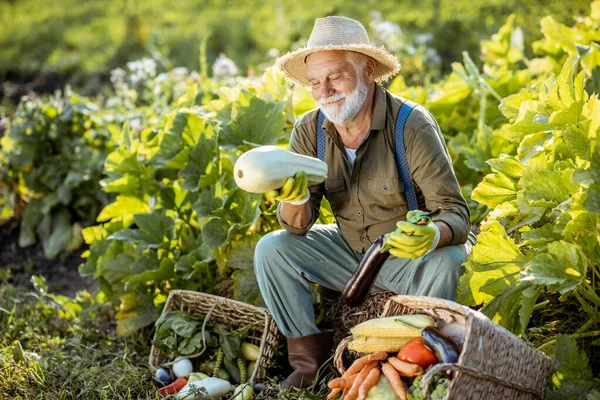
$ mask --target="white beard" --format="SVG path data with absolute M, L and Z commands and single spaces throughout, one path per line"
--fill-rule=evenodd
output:
M 344 125 L 352 121 L 356 116 L 365 102 L 368 92 L 368 88 L 361 78 L 358 80 L 357 87 L 348 95 L 341 93 L 337 93 L 327 98 L 319 99 L 318 104 L 320 109 L 328 120 L 335 124 Z M 334 104 L 329 104 L 343 98 L 345 99 L 342 105 Z

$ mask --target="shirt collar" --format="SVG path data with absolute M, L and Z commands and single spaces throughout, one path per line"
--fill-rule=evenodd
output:
M 386 104 L 386 96 L 385 91 L 382 87 L 375 83 L 374 82 L 375 87 L 374 98 L 374 102 L 373 113 L 371 123 L 371 131 L 376 130 L 382 130 L 385 128 L 386 114 L 387 109 Z M 323 124 L 324 131 L 332 133 L 336 132 L 334 124 L 330 122 L 326 117 Z

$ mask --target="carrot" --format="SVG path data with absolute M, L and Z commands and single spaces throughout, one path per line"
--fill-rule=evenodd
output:
M 395 357 L 391 357 L 387 360 L 399 373 L 401 376 L 412 377 L 421 375 L 425 372 L 421 366 L 403 361 Z
M 370 370 L 370 371 L 367 377 L 361 385 L 359 389 L 359 400 L 365 400 L 369 391 L 376 385 L 379 379 L 381 374 L 379 368 L 374 368 Z
M 343 390 L 342 388 L 333 388 L 329 394 L 328 393 L 327 400 L 330 400 L 334 398 L 337 394 Z
M 385 360 L 389 354 L 383 351 L 379 351 L 356 359 L 353 363 L 343 375 L 350 375 L 355 374 L 362 370 L 366 365 L 374 361 Z
M 332 389 L 335 388 L 347 388 L 351 387 L 353 382 L 357 375 L 358 374 L 355 374 L 350 376 L 332 379 L 328 384 L 328 387 Z
M 341 394 L 340 400 L 344 400 L 346 399 L 346 395 L 347 395 L 350 389 L 349 388 L 345 388 L 342 393 L 342 396 Z
M 407 396 L 406 389 L 402 380 L 398 372 L 392 365 L 388 363 L 384 363 L 382 366 L 382 371 L 384 375 L 389 381 L 394 391 L 398 396 L 402 400 L 407 400 Z
M 359 373 L 355 379 L 353 384 L 346 396 L 343 400 L 355 400 L 358 396 L 359 389 L 362 384 L 367 377 L 369 373 L 373 368 L 377 368 L 379 361 L 373 361 L 366 365 Z

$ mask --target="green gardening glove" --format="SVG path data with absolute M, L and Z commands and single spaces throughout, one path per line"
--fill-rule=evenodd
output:
M 308 176 L 305 171 L 297 172 L 294 177 L 287 178 L 282 187 L 279 189 L 274 197 L 279 201 L 286 202 L 298 205 L 306 203 L 310 197 L 308 189 Z
M 392 256 L 399 258 L 405 258 L 416 259 L 424 255 L 438 246 L 440 234 L 438 228 L 432 220 L 428 217 L 421 217 L 422 212 L 418 210 L 407 212 L 407 221 L 400 221 L 396 223 L 397 229 L 389 234 L 385 238 L 385 245 Z

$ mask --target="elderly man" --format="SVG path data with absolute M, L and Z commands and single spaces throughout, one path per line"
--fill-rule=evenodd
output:
M 396 231 L 388 259 L 376 280 L 374 290 L 389 290 L 396 293 L 433 296 L 454 300 L 461 265 L 471 250 L 468 242 L 470 214 L 457 182 L 443 137 L 433 116 L 420 106 L 398 114 L 405 99 L 394 96 L 377 84 L 398 72 L 398 60 L 384 49 L 370 45 L 365 29 L 359 22 L 342 16 L 317 19 L 306 48 L 292 52 L 277 60 L 278 67 L 291 81 L 310 88 L 319 108 L 304 115 L 295 123 L 290 142 L 290 151 L 324 159 L 330 169 L 324 184 L 307 187 L 306 174 L 300 173 L 279 191 L 278 219 L 284 229 L 268 234 L 258 243 L 255 254 L 255 270 L 262 295 L 280 330 L 288 339 L 289 362 L 294 371 L 283 383 L 283 387 L 310 385 L 320 365 L 331 355 L 333 332 L 320 330 L 315 322 L 310 283 L 316 283 L 340 292 L 356 269 L 366 250 L 378 236 Z M 407 210 L 441 210 L 430 224 L 422 226 L 405 222 Z M 334 212 L 336 225 L 313 225 L 318 218 L 322 195 L 328 199 Z M 399 117 L 405 125 L 399 128 L 397 124 Z

